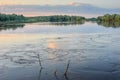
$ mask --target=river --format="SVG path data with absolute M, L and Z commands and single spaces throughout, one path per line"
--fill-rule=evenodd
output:
M 2 27 L 0 29 L 0 80 L 119 80 L 120 78 L 120 28 L 115 26 L 106 27 L 102 25 L 98 25 L 97 23 L 87 22 L 84 24 L 62 24 L 41 23 L 28 23 L 21 26 L 15 26 L 11 27 L 7 26 L 6 28 Z

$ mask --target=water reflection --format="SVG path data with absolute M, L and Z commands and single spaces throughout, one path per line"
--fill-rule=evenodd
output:
M 5 30 L 16 30 L 18 28 L 22 28 L 26 25 L 24 24 L 0 24 L 0 31 Z
M 106 27 L 119 28 L 120 27 L 120 23 L 118 22 L 97 22 L 98 25 L 102 25 L 102 26 Z
M 47 52 L 49 53 L 48 57 L 50 61 L 51 60 L 54 62 L 57 57 L 57 53 L 56 48 L 57 50 L 58 45 L 54 38 L 52 40 L 51 38 L 48 42 L 48 47 Z
M 48 23 L 51 25 L 55 25 L 60 26 L 64 25 L 62 26 L 71 25 L 81 25 L 85 23 L 85 21 L 81 21 L 79 22 L 64 22 L 60 23 L 62 22 L 58 22 Z
M 80 79 L 85 80 L 119 80 L 120 78 L 120 64 L 119 60 L 120 56 L 120 48 L 119 50 L 120 44 L 120 38 L 119 34 L 114 34 L 114 32 L 112 32 L 108 34 L 104 33 L 96 34 L 97 33 L 89 34 L 82 34 L 76 33 L 75 29 L 74 33 L 62 34 L 55 34 L 57 35 L 49 34 L 39 34 L 41 33 L 33 34 L 25 34 L 27 33 L 22 34 L 18 34 L 12 35 L 14 34 L 10 34 L 4 35 L 6 34 L 0 34 L 0 44 L 3 46 L 0 46 L 0 80 L 59 80 L 76 80 Z M 65 70 L 67 70 L 67 64 L 69 60 L 71 60 L 69 69 L 68 70 L 68 76 L 64 76 Z M 73 26 L 66 28 L 62 27 L 63 32 L 67 30 L 72 27 L 76 27 L 74 26 Z M 52 24 L 50 28 L 42 25 L 44 29 L 46 27 L 49 32 L 49 28 L 54 29 L 54 25 L 52 28 Z M 80 30 L 84 31 L 86 27 L 90 31 L 89 27 L 82 26 L 85 28 L 83 29 L 80 26 Z M 31 29 L 32 30 L 34 29 L 27 25 L 29 27 L 25 30 Z M 8 67 L 9 68 L 3 70 L 4 66 Z M 39 68 L 42 62 L 42 65 L 43 69 Z M 34 28 L 37 29 L 36 25 L 33 25 Z M 58 27 L 54 30 L 60 30 Z M 90 24 L 85 25 L 90 27 Z M 97 31 L 99 32 L 100 28 L 97 28 L 98 30 Z M 39 32 L 42 28 L 40 26 Z M 96 29 L 97 25 L 96 27 L 96 24 L 94 29 Z M 40 57 L 37 56 L 38 53 Z M 73 29 L 74 28 L 70 29 L 72 31 Z M 39 58 L 40 60 L 37 59 Z M 12 71 L 11 69 L 12 66 Z
M 81 26 L 81 28 L 83 24 L 86 24 L 85 21 L 81 21 L 83 22 L 72 22 L 74 23 L 68 22 L 64 22 L 66 23 L 62 22 L 64 23 L 56 22 L 50 23 L 52 22 L 44 23 L 46 22 L 40 23 L 30 23 L 26 24 L 26 25 L 25 27 L 25 24 L 5 24 L 7 25 L 3 24 L 5 25 L 1 24 L 0 25 L 0 32 L 4 31 L 2 32 L 4 33 L 8 32 L 8 33 L 12 31 L 10 30 L 15 31 L 12 33 L 20 33 L 18 32 L 22 33 L 27 32 L 30 33 L 28 32 L 32 33 L 36 33 L 43 32 L 43 33 L 47 31 L 43 31 L 45 30 L 49 30 L 46 32 L 52 31 L 51 32 L 53 31 L 56 32 L 54 31 L 58 32 L 61 30 L 57 31 L 59 28 L 63 29 L 67 27 L 65 26 L 71 26 L 73 27 L 69 27 L 67 30 L 68 32 L 71 28 L 75 28 L 73 29 L 77 28 L 74 26 Z M 119 28 L 120 27 L 120 23 L 118 22 L 95 22 L 99 25 L 103 25 L 101 26 L 106 27 Z M 27 25 L 29 25 L 33 27 L 28 27 Z M 52 27 L 55 26 L 52 30 L 51 27 L 52 25 Z M 46 28 L 48 25 L 49 27 L 50 28 Z M 20 30 L 19 29 L 19 28 L 24 28 Z M 94 22 L 90 22 L 91 24 Z M 37 24 L 38 27 L 36 27 Z M 43 27 L 43 26 L 47 26 L 45 27 Z M 30 29 L 34 28 L 33 29 L 33 30 Z
M 50 40 L 48 44 L 48 48 L 52 49 L 56 49 L 57 48 L 57 44 L 53 38 L 52 40 Z

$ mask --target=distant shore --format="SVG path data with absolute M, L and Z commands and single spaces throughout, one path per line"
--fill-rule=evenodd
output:
M 107 24 L 113 24 L 113 25 L 115 24 L 120 25 L 120 14 L 115 14 L 109 15 L 111 14 L 106 14 L 102 16 L 98 16 L 97 18 L 87 18 L 80 16 L 75 16 L 61 15 L 46 16 L 27 17 L 23 16 L 24 15 L 10 14 L 0 14 L 0 25 L 6 25 L 10 24 L 8 25 L 15 24 L 17 25 L 23 23 L 28 23 L 43 22 L 59 22 L 63 23 L 68 22 L 73 23 L 82 24 L 87 21 L 90 21 L 95 22 L 99 24 L 104 24 L 105 22 L 105 26 Z

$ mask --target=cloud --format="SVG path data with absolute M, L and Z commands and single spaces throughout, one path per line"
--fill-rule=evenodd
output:
M 69 1 L 69 5 L 74 5 L 72 6 L 78 5 L 76 6 L 84 5 L 86 4 L 78 2 L 71 1 L 70 3 Z
M 32 16 L 47 15 L 78 15 L 88 17 L 95 17 L 99 15 L 102 15 L 108 13 L 112 14 L 115 13 L 120 14 L 120 9 L 107 9 L 101 8 L 87 4 L 81 3 L 72 2 L 74 3 L 71 3 L 71 5 L 60 5 L 52 6 L 48 5 L 44 6 L 34 5 L 22 5 L 6 6 L 0 6 L 0 11 L 3 13 L 14 13 L 23 14 L 27 16 Z M 76 5 L 77 3 L 77 7 Z
M 77 4 L 73 1 L 72 1 L 68 4 L 70 5 L 74 5 Z

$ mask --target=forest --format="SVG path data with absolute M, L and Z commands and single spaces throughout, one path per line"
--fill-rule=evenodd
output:
M 25 19 L 26 18 L 22 15 L 10 14 L 0 14 L 0 22 L 7 22 L 20 21 L 24 21 Z
M 48 16 L 44 16 L 30 17 L 24 17 L 23 15 L 9 14 L 0 14 L 0 22 L 24 22 L 22 23 L 26 22 L 24 23 L 35 22 L 80 22 L 85 20 L 85 18 L 80 16 L 74 16 L 60 15 Z
M 120 22 L 120 15 L 119 14 L 115 14 L 109 15 L 111 14 L 104 14 L 106 15 L 97 17 L 97 21 L 100 22 L 104 21 L 105 22 Z
M 74 16 L 60 15 L 47 16 L 43 16 L 31 17 L 26 17 L 22 15 L 10 14 L 0 14 L 0 24 L 5 23 L 11 23 L 11 22 L 15 23 L 13 22 L 24 23 L 39 22 L 73 22 L 77 23 L 77 22 L 92 21 L 96 21 L 98 23 L 104 23 L 102 22 L 106 23 L 104 22 L 111 23 L 115 23 L 113 22 L 120 23 L 120 15 L 119 14 L 115 14 L 109 15 L 111 14 L 106 14 L 103 16 L 99 16 L 96 18 L 87 18 L 80 16 Z
M 96 20 L 98 25 L 102 25 L 106 27 L 114 27 L 115 28 L 120 27 L 120 15 L 119 14 L 115 14 L 109 15 L 111 14 L 105 14 L 107 15 L 97 17 L 97 19 Z

